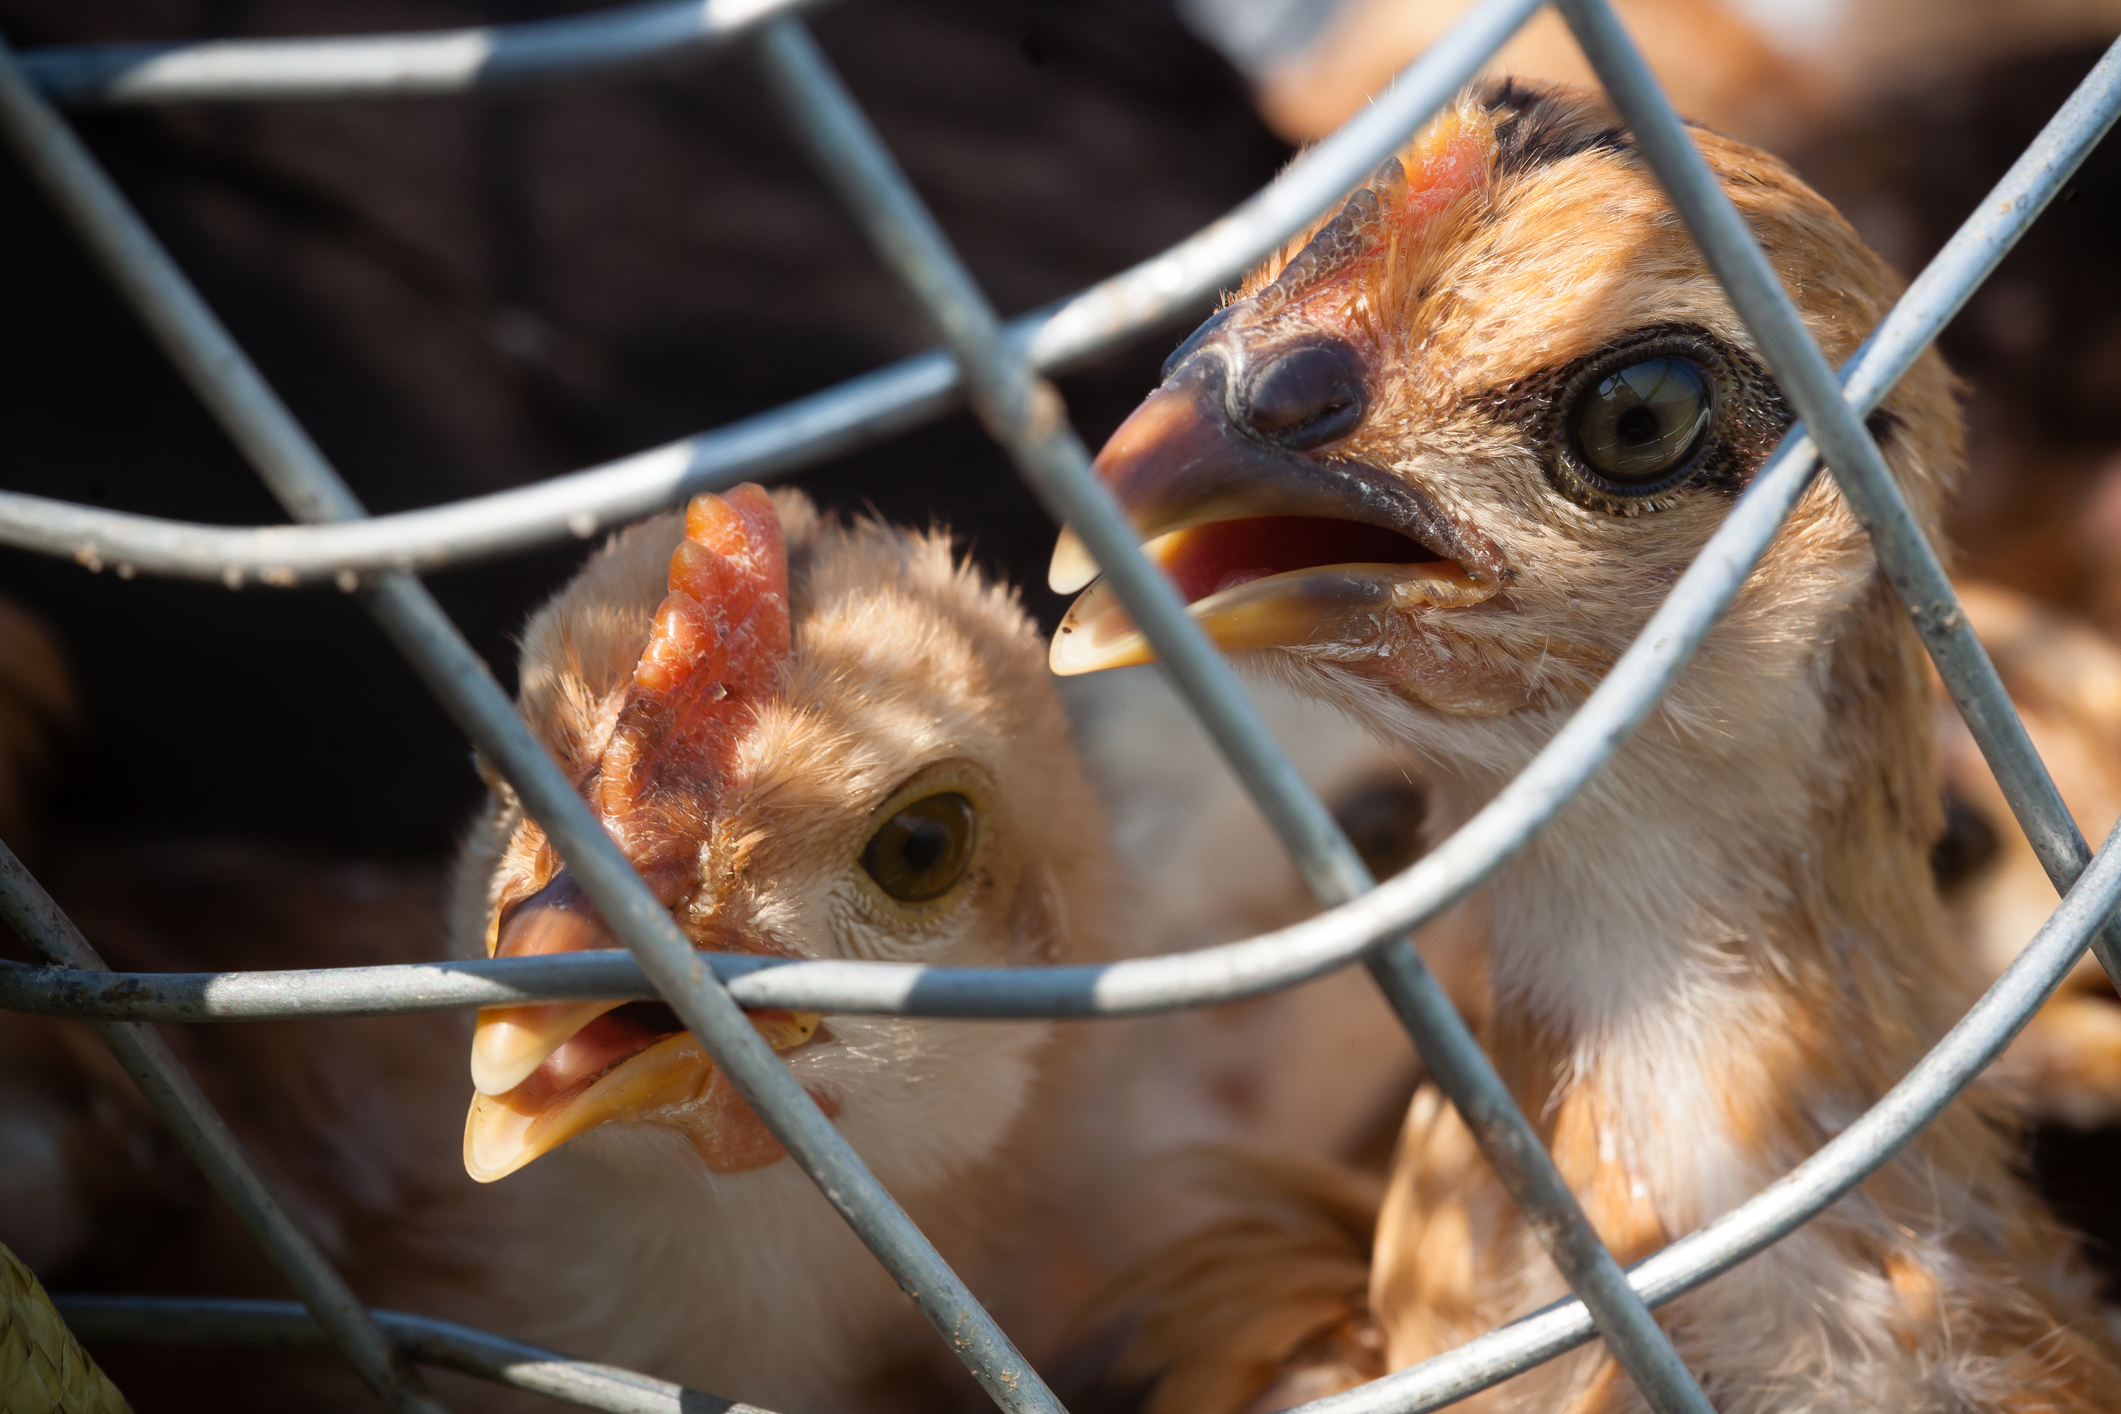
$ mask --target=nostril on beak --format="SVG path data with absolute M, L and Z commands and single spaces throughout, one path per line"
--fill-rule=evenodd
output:
M 1363 369 L 1354 349 L 1337 339 L 1300 344 L 1267 360 L 1246 384 L 1237 408 L 1238 419 L 1258 437 L 1291 450 L 1308 450 L 1342 438 L 1359 426 L 1366 409 Z

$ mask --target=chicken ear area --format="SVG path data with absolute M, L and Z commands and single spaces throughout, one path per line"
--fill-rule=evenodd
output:
M 671 557 L 665 594 L 599 766 L 594 802 L 609 824 L 621 825 L 654 797 L 659 785 L 681 784 L 695 804 L 722 794 L 733 780 L 735 745 L 774 686 L 791 650 L 787 551 L 779 520 L 763 487 L 746 483 L 723 495 L 701 494 L 687 506 L 684 537 Z

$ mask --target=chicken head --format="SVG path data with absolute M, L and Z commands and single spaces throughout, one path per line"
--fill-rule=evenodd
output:
M 745 486 L 627 531 L 528 626 L 522 709 L 681 928 L 702 948 L 794 958 L 863 958 L 966 966 L 1087 956 L 1095 947 L 1094 877 L 1103 866 L 1092 802 L 1067 747 L 1067 724 L 1014 598 L 954 566 L 944 539 L 821 522 L 804 500 Z M 783 1149 L 666 1004 L 583 1002 L 494 1009 L 480 1014 L 470 1060 L 476 1092 L 465 1132 L 465 1165 L 475 1179 L 496 1180 L 582 1134 L 663 1144 L 676 1135 L 708 1171 L 725 1176 L 778 1163 Z M 1047 1028 L 759 1011 L 751 1016 L 808 1090 L 887 1177 L 922 1185 L 983 1157 L 1000 1141 L 1031 1088 Z M 489 955 L 524 956 L 619 945 L 539 828 L 503 786 L 484 847 L 473 854 L 459 934 L 482 932 Z
M 1501 81 L 1446 112 L 1324 222 L 1253 274 L 1232 301 L 1172 354 L 1163 383 L 1105 445 L 1097 466 L 1217 643 L 1322 694 L 1443 755 L 1523 758 L 1524 734 L 1477 724 L 1529 713 L 1549 732 L 1637 633 L 1792 419 L 1750 336 L 1604 98 Z M 1747 710 L 1732 675 L 1783 680 L 1870 578 L 1869 545 L 1829 484 L 1814 489 L 1665 712 L 1696 724 Z M 1897 282 L 1834 210 L 1765 154 L 1696 129 L 1695 138 L 1774 261 L 1831 359 L 1845 358 L 1888 306 Z M 1942 366 L 1922 361 L 1874 419 L 1921 515 L 1932 521 L 1959 435 Z M 1063 674 L 1144 660 L 1150 653 L 1076 539 L 1065 533 L 1053 559 L 1053 588 L 1084 593 L 1053 642 L 1052 663 Z M 1763 721 L 1782 709 L 1759 698 Z

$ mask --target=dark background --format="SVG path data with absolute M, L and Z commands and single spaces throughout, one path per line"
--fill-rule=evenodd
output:
M 246 350 L 373 512 L 417 507 L 522 484 L 762 411 L 931 344 L 923 322 L 787 138 L 745 57 L 728 51 L 679 67 L 488 99 L 84 112 L 78 129 Z M 57 832 L 229 832 L 364 854 L 430 856 L 446 849 L 479 795 L 463 741 L 352 599 L 327 588 L 280 592 L 88 574 L 75 564 L 4 551 L 0 587 L 57 629 L 79 674 L 88 722 L 46 816 Z M 1257 122 L 1240 81 L 1156 3 L 897 0 L 835 6 L 815 16 L 816 33 L 1004 315 L 1052 302 L 1191 233 L 1269 180 L 1288 151 Z M 146 513 L 229 525 L 283 520 L 278 508 L 14 162 L 0 162 L 0 486 Z M 961 414 L 796 478 L 826 505 L 957 527 L 982 561 L 1019 583 L 1048 622 L 1062 607 L 1042 586 L 1053 527 L 969 416 Z M 0 28 L 16 46 L 95 39 L 421 27 L 566 13 L 576 5 L 111 4 L 86 17 L 75 5 L 6 3 Z M 575 545 L 433 577 L 432 588 L 504 681 L 513 681 L 512 632 L 585 553 Z M 1094 447 L 1141 397 L 1181 327 L 1062 381 L 1078 428 Z

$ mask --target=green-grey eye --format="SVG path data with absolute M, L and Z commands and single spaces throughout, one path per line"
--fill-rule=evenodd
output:
M 1585 388 L 1570 416 L 1571 431 L 1578 454 L 1591 471 L 1620 488 L 1643 487 L 1660 480 L 1688 460 L 1698 446 L 1715 410 L 1709 376 L 1697 363 L 1682 357 L 1655 357 L 1615 370 Z
M 978 829 L 975 807 L 965 795 L 947 791 L 918 800 L 886 820 L 871 837 L 859 857 L 862 868 L 889 896 L 906 903 L 927 902 L 945 894 L 966 874 Z

